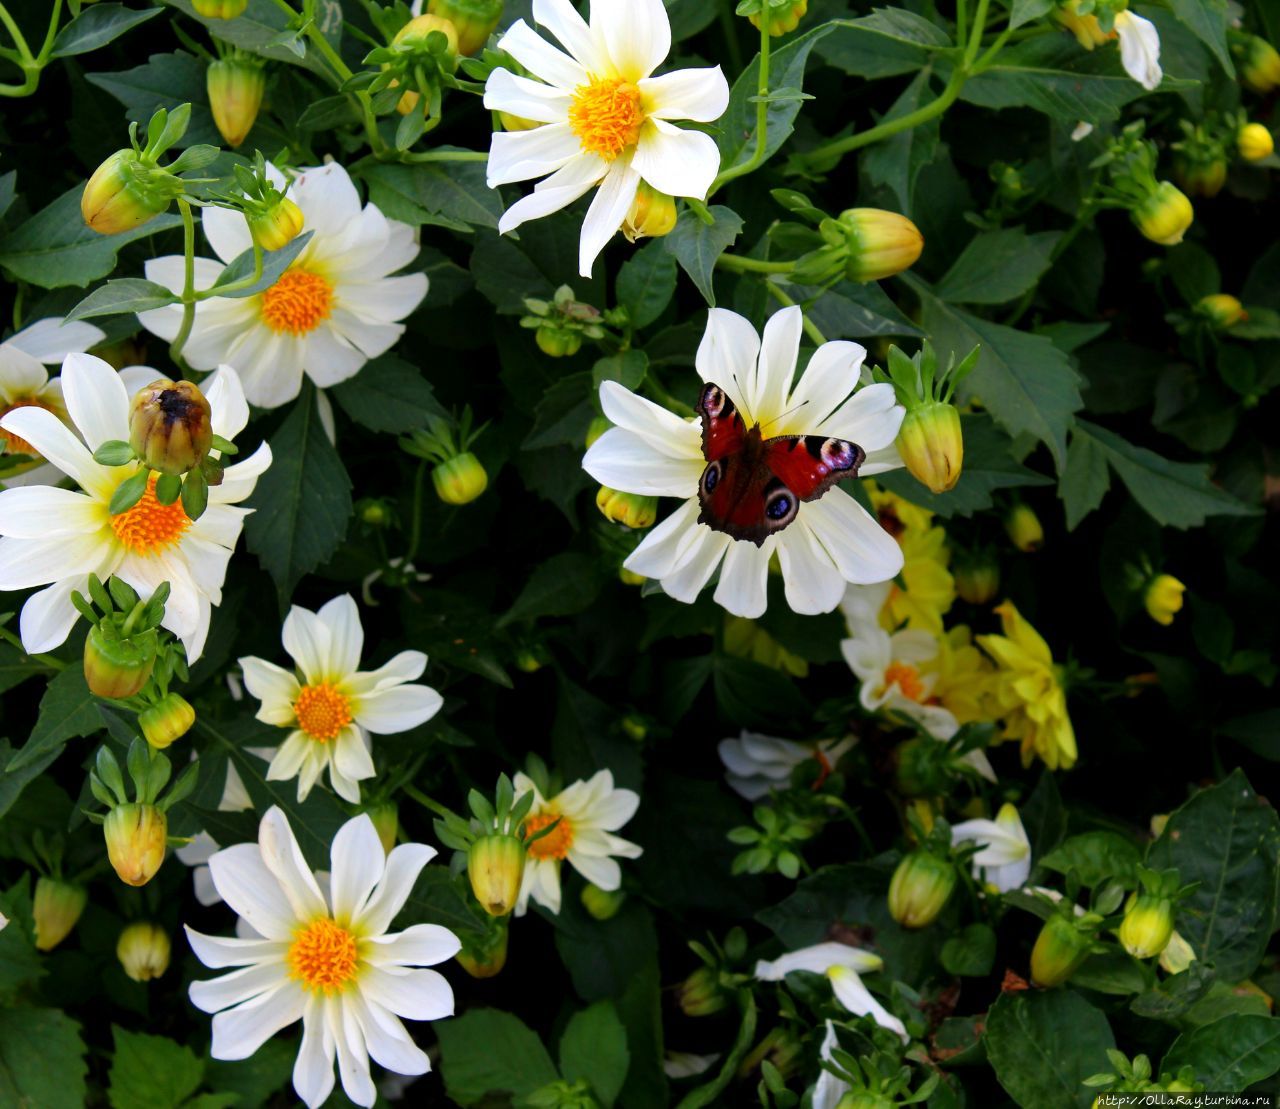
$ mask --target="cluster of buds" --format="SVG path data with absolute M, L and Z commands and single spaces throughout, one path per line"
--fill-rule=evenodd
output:
M 218 156 L 218 148 L 205 145 L 191 145 L 167 166 L 160 166 L 159 159 L 186 134 L 192 109 L 188 102 L 170 111 L 161 109 L 152 116 L 148 125 L 146 147 L 140 146 L 137 122 L 131 123 L 129 131 L 131 146 L 115 152 L 97 168 L 87 183 L 81 198 L 81 210 L 85 224 L 96 232 L 107 235 L 128 231 L 144 224 L 167 209 L 174 200 L 184 194 L 189 183 L 178 177 L 178 173 L 200 169 L 210 164 Z
M 896 443 L 907 470 L 933 493 L 941 494 L 954 488 L 961 475 L 964 449 L 960 415 L 952 400 L 956 388 L 977 364 L 980 349 L 975 347 L 957 364 L 953 353 L 945 369 L 939 372 L 937 358 L 928 340 L 912 358 L 895 346 L 889 348 L 887 372 L 878 368 L 873 371 L 874 380 L 892 383 L 899 404 L 907 409 Z
M 1230 47 L 1237 60 L 1241 81 L 1252 91 L 1265 95 L 1280 86 L 1280 53 L 1267 41 L 1259 36 L 1235 32 L 1230 32 Z
M 1117 931 L 1121 943 L 1130 955 L 1139 960 L 1161 956 L 1173 938 L 1177 903 L 1192 892 L 1199 883 L 1181 886 L 1177 869 L 1156 871 L 1141 866 L 1137 873 L 1139 889 L 1132 893 L 1126 902 L 1124 916 Z
M 469 57 L 475 55 L 481 51 L 501 21 L 504 5 L 503 0 L 428 0 L 427 9 L 429 14 L 446 20 L 455 28 L 458 54 Z
M 520 319 L 520 326 L 535 330 L 535 340 L 540 350 L 551 357 L 567 357 L 576 354 L 581 348 L 585 339 L 599 340 L 605 337 L 604 317 L 600 310 L 591 305 L 576 301 L 571 286 L 558 287 L 551 302 L 534 298 L 526 298 L 524 302 L 528 314 Z
M 400 440 L 400 445 L 407 453 L 433 463 L 432 476 L 433 485 L 440 500 L 448 504 L 458 506 L 468 504 L 482 495 L 488 486 L 488 473 L 471 448 L 487 427 L 487 423 L 473 429 L 471 409 L 466 407 L 460 418 L 433 416 L 429 419 L 427 428 L 416 430 Z
M 795 31 L 808 10 L 808 0 L 740 0 L 736 9 L 736 15 L 747 17 L 753 26 L 772 37 L 776 37 Z
M 266 76 L 262 59 L 239 49 L 233 49 L 209 65 L 206 74 L 206 88 L 211 110 L 217 129 L 229 146 L 236 149 L 244 142 L 256 121 L 266 89 Z
M 642 238 L 666 236 L 676 227 L 678 216 L 675 198 L 655 189 L 646 182 L 641 181 L 634 200 L 621 226 L 621 232 L 628 242 L 633 243 Z
M 722 945 L 709 936 L 707 945 L 694 941 L 689 941 L 689 946 L 703 964 L 689 974 L 676 989 L 677 1002 L 682 1012 L 688 1017 L 702 1017 L 714 1015 L 727 1007 L 736 992 L 749 980 L 748 976 L 732 969 L 745 958 L 747 950 L 747 936 L 743 929 L 735 926 L 726 936 Z
M 862 283 L 881 280 L 909 269 L 920 257 L 924 244 L 923 236 L 913 222 L 901 214 L 874 208 L 850 208 L 833 217 L 814 206 L 807 196 L 792 189 L 777 189 L 771 194 L 787 210 L 812 225 L 812 229 L 798 224 L 782 224 L 778 230 L 788 243 L 811 249 L 796 261 L 792 277 L 797 283 L 808 285 L 829 285 L 842 279 Z
M 121 932 L 116 947 L 117 957 L 126 976 L 136 982 L 146 982 L 159 977 L 168 969 L 171 953 L 171 944 L 169 936 L 159 925 L 149 922 L 136 922 L 126 926 Z
M 1095 1074 L 1084 1080 L 1083 1085 L 1104 1093 L 1123 1094 L 1196 1093 L 1205 1091 L 1205 1085 L 1197 1080 L 1192 1065 L 1183 1066 L 1176 1074 L 1162 1073 L 1158 1082 L 1152 1080 L 1152 1066 L 1146 1054 L 1139 1054 L 1131 1061 L 1121 1052 L 1115 1049 L 1107 1049 L 1106 1053 L 1114 1071 Z M 1134 1099 L 1134 1103 L 1166 1104 L 1165 1099 Z M 1096 1108 L 1102 1105 L 1101 1094 L 1092 1102 Z M 1176 1104 L 1176 1100 L 1170 1099 L 1167 1104 Z
M 169 842 L 166 811 L 194 790 L 198 774 L 198 761 L 193 761 L 164 796 L 160 796 L 171 778 L 172 768 L 169 759 L 140 738 L 135 738 L 129 748 L 125 762 L 134 786 L 134 800 L 130 800 L 116 756 L 106 744 L 100 747 L 89 780 L 91 792 L 108 810 L 106 814 L 89 814 L 90 821 L 102 824 L 110 861 L 120 879 L 128 885 L 139 887 L 150 881 L 162 865 Z
M 936 1068 L 919 1086 L 914 1088 L 917 1072 L 902 1061 L 896 1044 L 888 1037 L 896 1035 L 880 1029 L 876 1034 L 877 1050 L 856 1057 L 837 1045 L 831 1052 L 830 1070 L 849 1087 L 836 1105 L 836 1109 L 893 1109 L 927 1103 L 941 1080 Z
M 1137 121 L 1125 128 L 1091 164 L 1091 168 L 1106 168 L 1107 182 L 1100 189 L 1096 203 L 1104 207 L 1122 208 L 1129 211 L 1132 222 L 1144 237 L 1160 245 L 1171 246 L 1180 243 L 1194 219 L 1194 210 L 1188 197 L 1172 182 L 1156 179 L 1157 151 L 1155 145 L 1143 137 L 1145 122 Z

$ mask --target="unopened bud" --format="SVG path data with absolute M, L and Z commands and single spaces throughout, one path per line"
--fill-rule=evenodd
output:
M 636 743 L 642 743 L 648 736 L 648 723 L 644 717 L 634 712 L 623 717 L 620 722 L 620 726 L 623 732 Z
M 921 928 L 931 923 L 945 906 L 957 882 L 957 872 L 953 863 L 926 851 L 912 851 L 900 861 L 891 880 L 888 898 L 890 913 L 897 922 L 908 928 Z
M 195 722 L 196 716 L 194 708 L 177 692 L 169 692 L 162 699 L 139 714 L 138 724 L 143 736 L 151 747 L 162 751 L 187 733 Z
M 1115 35 L 1103 31 L 1096 16 L 1092 14 L 1080 15 L 1078 0 L 1068 0 L 1068 2 L 1060 5 L 1053 10 L 1052 17 L 1059 25 L 1073 34 L 1082 48 L 1091 51 L 1097 46 L 1106 42 Z
M 1033 982 L 1043 987 L 1057 986 L 1069 979 L 1089 953 L 1090 940 L 1064 916 L 1056 915 L 1045 922 L 1035 942 L 1031 957 L 1031 974 Z
M 1175 930 L 1171 935 L 1169 942 L 1159 956 L 1159 966 L 1169 974 L 1177 974 L 1187 969 L 1196 959 L 1196 954 L 1188 942 Z
M 1217 330 L 1227 330 L 1248 316 L 1239 299 L 1229 294 L 1219 293 L 1205 296 L 1198 301 L 1195 307 L 1196 314 L 1208 321 Z
M 494 977 L 505 967 L 508 950 L 508 929 L 504 926 L 497 936 L 486 936 L 483 946 L 471 947 L 465 943 L 455 957 L 457 961 L 472 978 L 482 979 Z
M 1280 85 L 1280 55 L 1270 43 L 1257 36 L 1249 36 L 1240 51 L 1241 55 L 1240 76 L 1245 85 L 1255 92 L 1265 94 Z
M 702 966 L 690 974 L 677 989 L 677 998 L 680 1009 L 686 1015 L 692 1017 L 710 1016 L 724 1009 L 728 1003 L 728 998 L 719 981 L 718 975 L 711 967 Z
M 1164 181 L 1131 211 L 1131 219 L 1143 236 L 1158 244 L 1169 246 L 1180 243 L 1194 219 L 1194 210 L 1188 198 L 1172 182 Z
M 753 14 L 748 17 L 751 24 L 760 30 L 766 18 L 768 34 L 772 37 L 777 37 L 795 30 L 808 10 L 808 0 L 794 0 L 790 3 L 781 5 L 770 4 L 765 0 L 765 10 Z
M 164 861 L 166 847 L 167 821 L 165 813 L 152 804 L 132 803 L 115 807 L 105 816 L 103 828 L 110 861 L 122 881 L 131 886 L 140 887 L 150 881 Z
M 1131 897 L 1118 932 L 1121 943 L 1129 954 L 1138 959 L 1144 959 L 1159 955 L 1169 943 L 1174 929 L 1174 906 L 1170 900 L 1141 892 Z
M 559 327 L 553 323 L 547 322 L 538 327 L 535 332 L 535 340 L 540 350 L 549 356 L 557 358 L 571 356 L 579 351 L 583 343 L 583 336 L 580 330 Z
M 160 926 L 149 922 L 137 922 L 127 926 L 120 934 L 116 950 L 117 957 L 126 975 L 133 981 L 145 983 L 164 974 L 170 964 L 171 946 L 169 936 Z
M 442 52 L 435 55 L 436 62 L 444 71 L 451 72 L 457 67 L 458 49 L 458 36 L 456 28 L 449 20 L 432 14 L 424 14 L 413 18 L 396 33 L 393 39 L 393 46 L 403 46 L 407 48 L 426 48 L 432 32 L 444 35 L 447 44 Z M 415 109 L 421 98 L 418 90 L 410 89 L 403 93 L 396 105 L 396 110 L 402 115 L 407 115 Z
M 1249 123 L 1241 128 L 1237 136 L 1237 149 L 1243 159 L 1252 162 L 1260 161 L 1271 155 L 1274 149 L 1274 140 L 1272 134 L 1264 125 L 1257 123 Z
M 428 12 L 449 21 L 456 30 L 458 52 L 466 56 L 477 54 L 485 45 L 499 24 L 503 11 L 503 0 L 429 0 Z
M 1024 503 L 1019 502 L 1010 509 L 1005 518 L 1005 530 L 1010 540 L 1017 549 L 1025 553 L 1030 553 L 1040 549 L 1044 541 L 1043 527 L 1034 510 Z
M 622 235 L 631 243 L 645 237 L 662 237 L 668 234 L 675 228 L 677 221 L 677 211 L 675 199 L 669 195 L 658 191 L 642 181 L 626 217 L 621 226 Z
M 1164 626 L 1172 625 L 1175 615 L 1183 608 L 1186 586 L 1170 574 L 1159 574 L 1148 583 L 1145 589 L 1143 599 L 1147 613 L 1155 621 Z
M 87 685 L 95 695 L 111 699 L 130 698 L 142 690 L 154 669 L 157 647 L 157 636 L 154 628 L 124 638 L 115 623 L 108 621 L 93 626 L 86 637 L 83 659 L 84 672 Z
M 188 381 L 176 382 L 162 378 L 139 391 L 133 398 L 130 414 L 130 444 L 138 458 L 150 469 L 167 474 L 181 475 L 197 467 L 204 459 L 212 444 L 211 410 L 208 402 L 196 385 Z
M 265 251 L 279 250 L 295 238 L 303 230 L 304 216 L 299 207 L 289 197 L 283 197 L 268 210 L 253 213 L 247 216 L 249 230 L 255 242 Z
M 545 653 L 542 649 L 534 647 L 526 647 L 518 650 L 515 659 L 515 666 L 524 673 L 531 674 L 541 670 L 545 664 Z
M 512 912 L 519 896 L 527 854 L 523 841 L 515 835 L 491 834 L 477 838 L 467 851 L 467 871 L 473 892 L 484 910 L 491 916 L 502 917 Z
M 856 208 L 843 211 L 838 219 L 850 247 L 845 269 L 847 279 L 857 282 L 878 281 L 905 271 L 913 265 L 923 252 L 924 240 L 917 226 L 904 215 L 874 208 Z
M 248 0 L 192 0 L 192 6 L 197 14 L 206 18 L 233 19 L 242 14 L 247 8 Z
M 1211 198 L 1217 195 L 1225 184 L 1228 172 L 1228 166 L 1226 160 L 1219 157 L 1206 160 L 1191 159 L 1182 154 L 1177 154 L 1173 163 L 1173 174 L 1180 187 L 1190 195 Z
M 982 552 L 958 559 L 953 569 L 957 595 L 967 603 L 975 605 L 987 605 L 996 598 L 1000 588 L 1001 576 L 998 562 L 990 553 Z
M 229 146 L 236 148 L 242 144 L 256 121 L 265 91 L 266 79 L 261 64 L 238 56 L 214 61 L 207 69 L 206 85 L 211 110 L 218 130 Z
M 893 1109 L 898 1103 L 893 1099 L 879 1092 L 870 1090 L 847 1091 L 836 1105 L 836 1109 Z
M 602 514 L 611 521 L 633 529 L 642 529 L 650 527 L 656 521 L 657 509 L 657 497 L 621 492 L 602 486 L 597 494 L 596 503 Z
M 167 208 L 172 198 L 183 189 L 181 185 L 166 187 L 160 183 L 167 174 L 162 170 L 145 165 L 135 150 L 125 149 L 116 152 L 102 162 L 87 183 L 81 198 L 81 212 L 86 225 L 100 234 L 109 235 L 131 230 L 147 222 Z
M 483 466 L 475 455 L 469 452 L 464 452 L 434 467 L 432 471 L 432 480 L 438 497 L 447 504 L 462 505 L 472 502 L 483 494 L 488 484 L 488 476 Z
M 941 494 L 954 488 L 961 475 L 964 446 L 959 413 L 953 404 L 934 401 L 909 409 L 902 423 L 897 440 L 899 452 L 908 471 L 934 494 Z
M 590 915 L 598 921 L 607 921 L 615 916 L 627 899 L 627 894 L 621 890 L 606 891 L 589 882 L 583 889 L 580 896 L 581 903 Z
M 80 918 L 87 902 L 87 890 L 81 886 L 42 875 L 36 883 L 33 904 L 34 929 L 36 947 L 42 951 L 50 951 L 66 938 Z
M 585 446 L 589 448 L 608 430 L 614 425 L 604 416 L 597 416 L 590 423 L 585 439 Z
M 396 845 L 399 830 L 398 813 L 398 808 L 395 802 L 390 801 L 369 807 L 366 811 L 371 820 L 378 835 L 382 847 L 385 853 L 389 854 Z

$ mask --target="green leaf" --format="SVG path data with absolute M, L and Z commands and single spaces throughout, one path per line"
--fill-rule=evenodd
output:
M 1039 19 L 1048 14 L 1055 5 L 1054 0 L 1013 0 L 1009 26 L 1011 30 Z
M 439 1023 L 435 1028 L 441 1048 L 441 1071 L 448 1096 L 463 1107 L 478 1103 L 489 1093 L 527 1094 L 558 1079 L 558 1074 L 550 1056 L 536 1034 L 514 1015 L 496 1009 L 471 1009 L 458 1018 Z
M 1216 732 L 1239 742 L 1261 757 L 1273 761 L 1280 761 L 1280 708 L 1272 708 L 1242 716 L 1234 717 L 1216 726 Z
M 159 14 L 161 8 L 130 9 L 119 3 L 99 3 L 85 9 L 62 28 L 55 39 L 50 54 L 51 58 L 65 57 L 89 52 L 109 43 L 135 26 Z
M 296 1046 L 288 1040 L 277 1037 L 268 1040 L 249 1059 L 231 1062 L 211 1060 L 206 1064 L 210 1087 L 237 1096 L 236 1109 L 259 1109 L 289 1081 L 297 1052 Z
M 488 919 L 470 894 L 466 877 L 452 875 L 445 866 L 428 866 L 421 873 L 399 917 L 405 926 L 418 923 L 438 924 L 465 938 L 467 933 L 483 937 L 489 928 Z
M 531 620 L 539 617 L 572 615 L 590 608 L 603 583 L 601 568 L 597 560 L 575 552 L 565 552 L 554 556 L 535 569 L 511 608 L 497 621 L 500 628 L 518 620 Z
M 995 932 L 986 924 L 974 923 L 967 926 L 959 936 L 953 936 L 945 941 L 940 952 L 940 963 L 949 973 L 960 976 L 984 977 L 989 974 L 994 963 L 997 942 Z
M 377 432 L 402 433 L 424 427 L 431 416 L 447 416 L 446 411 L 436 399 L 431 385 L 417 367 L 394 355 L 389 354 L 370 361 L 353 377 L 332 388 L 330 394 L 350 417 L 364 427 Z
M 587 430 L 597 411 L 595 399 L 597 388 L 590 373 L 584 371 L 568 375 L 555 382 L 546 392 L 535 408 L 533 426 L 521 446 L 523 450 L 534 450 L 563 444 L 583 450 Z
M 1220 292 L 1222 288 L 1222 278 L 1218 264 L 1210 252 L 1196 243 L 1185 242 L 1168 250 L 1166 258 L 1170 278 L 1186 302 L 1192 306 L 1203 297 Z
M 1095 440 L 1077 426 L 1072 432 L 1065 468 L 1060 478 L 1059 495 L 1064 503 L 1068 531 L 1073 529 L 1088 515 L 1097 509 L 1110 486 L 1110 475 L 1106 453 Z
M 87 687 L 81 665 L 72 665 L 59 672 L 50 682 L 41 699 L 36 723 L 26 743 L 4 767 L 4 777 L 12 775 L 52 753 L 56 757 L 68 739 L 91 734 L 102 727 L 102 719 L 92 695 Z
M 308 387 L 270 441 L 273 464 L 259 480 L 247 506 L 255 510 L 245 524 L 246 544 L 275 580 L 282 606 L 299 579 L 330 557 L 342 541 L 352 512 L 351 483 L 342 461 L 321 425 L 316 402 Z
M 1040 859 L 1040 864 L 1065 875 L 1074 873 L 1083 885 L 1093 888 L 1099 886 L 1108 878 L 1117 878 L 1132 886 L 1136 881 L 1137 868 L 1142 860 L 1141 852 L 1132 841 L 1114 832 L 1103 830 L 1097 830 L 1070 837 L 1054 850 Z
M 1148 865 L 1155 869 L 1177 868 L 1182 883 L 1199 882 L 1198 888 L 1179 904 L 1175 926 L 1201 960 L 1212 964 L 1222 978 L 1235 982 L 1248 976 L 1256 967 L 1265 952 L 1274 921 L 1277 902 L 1277 880 L 1280 875 L 1280 822 L 1274 809 L 1255 794 L 1243 772 L 1237 768 L 1226 780 L 1195 795 L 1171 815 L 1164 831 L 1148 852 Z
M 685 214 L 672 232 L 663 239 L 664 248 L 674 256 L 702 294 L 707 303 L 712 306 L 716 304 L 713 282 L 715 262 L 736 241 L 744 226 L 742 218 L 726 206 L 714 205 L 710 210 L 716 222 L 709 226 L 690 212 Z
M 948 35 L 938 26 L 912 11 L 896 8 L 881 8 L 862 18 L 834 21 L 834 32 L 819 45 L 818 52 L 828 63 L 852 75 L 873 79 L 917 72 L 928 64 L 933 51 L 950 47 L 952 43 Z
M 0 1104 L 18 1109 L 83 1109 L 87 1095 L 85 1077 L 88 1071 L 80 1025 L 58 1010 L 14 1007 L 0 1010 Z
M 110 280 L 95 290 L 77 304 L 67 315 L 68 321 L 93 317 L 141 312 L 161 307 L 178 302 L 179 298 L 166 288 L 150 281 L 132 278 Z
M 35 948 L 31 879 L 26 875 L 6 892 L 0 892 L 0 914 L 10 922 L 0 930 L 0 1004 L 9 1004 L 14 996 L 30 984 L 36 982 L 47 973 L 43 954 Z M 6 745 L 0 740 L 0 759 Z
M 940 131 L 939 121 L 935 119 L 913 128 L 909 128 L 873 145 L 862 155 L 861 168 L 870 182 L 888 189 L 896 198 L 898 207 L 907 217 L 912 215 L 916 181 L 921 171 L 936 156 Z M 926 67 L 911 82 L 880 120 L 879 124 L 889 123 L 918 110 L 930 97 L 931 68 Z
M 1170 5 L 1175 16 L 1203 42 L 1218 61 L 1228 77 L 1235 78 L 1235 70 L 1227 45 L 1227 31 L 1230 18 L 1227 0 L 1170 0 Z
M 1161 525 L 1185 529 L 1202 525 L 1208 517 L 1221 515 L 1242 516 L 1255 515 L 1258 510 L 1210 483 L 1207 467 L 1202 464 L 1174 462 L 1132 443 L 1097 425 L 1079 419 L 1074 429 L 1072 437 L 1085 437 L 1092 441 L 1086 449 L 1099 451 L 1141 507 Z M 1096 494 L 1099 500 L 1101 496 L 1095 475 L 1092 488 L 1085 486 L 1091 496 L 1072 502 L 1078 509 Z M 1089 464 L 1096 467 L 1096 460 L 1089 459 Z
M 485 162 L 454 162 L 450 163 L 416 165 L 376 164 L 366 169 L 364 176 L 369 186 L 370 201 L 379 206 L 387 216 L 417 226 L 424 224 L 437 225 L 464 232 L 476 227 L 496 229 L 504 207 L 500 193 L 487 187 Z M 440 150 L 453 150 L 457 148 L 441 146 Z
M 584 1078 L 589 1080 L 596 1097 L 605 1109 L 611 1109 L 625 1082 L 629 1061 L 626 1032 L 613 1004 L 605 999 L 576 1014 L 570 1020 L 560 1041 L 559 1056 L 561 1076 L 571 1082 Z
M 190 1049 L 162 1036 L 133 1033 L 113 1025 L 114 1052 L 110 1069 L 108 1098 L 112 1109 L 179 1109 L 198 1089 L 204 1076 L 204 1064 Z
M 980 344 L 978 364 L 961 388 L 966 396 L 977 395 L 999 423 L 1014 436 L 1026 432 L 1047 445 L 1060 472 L 1065 465 L 1066 433 L 1072 425 L 1073 414 L 1082 407 L 1078 378 L 1065 355 L 1050 340 L 988 321 L 944 303 L 917 278 L 907 277 L 907 283 L 920 294 L 924 326 L 938 350 L 967 351 Z
M 980 233 L 971 240 L 941 280 L 935 284 L 933 292 L 938 298 L 952 303 L 1003 304 L 1023 294 L 1034 287 L 1049 267 L 1052 250 L 1060 237 L 1059 232 L 1044 232 L 1028 235 L 1022 227 Z
M 262 272 L 258 279 L 245 287 L 224 293 L 220 291 L 227 286 L 250 277 L 254 271 L 254 250 L 250 248 L 239 255 L 220 273 L 211 288 L 219 291 L 219 295 L 229 299 L 238 299 L 252 296 L 274 285 L 298 256 L 313 236 L 314 232 L 308 231 L 296 236 L 278 250 L 263 252 Z
M 677 277 L 677 262 L 660 241 L 654 240 L 635 253 L 619 270 L 616 284 L 617 302 L 627 309 L 632 326 L 637 330 L 646 327 L 658 319 L 671 301 L 676 291 Z
M 159 108 L 173 109 L 184 103 L 191 103 L 191 118 L 187 132 L 177 144 L 182 147 L 207 143 L 221 145 L 222 141 L 208 105 L 205 62 L 191 54 L 181 51 L 151 54 L 145 64 L 121 72 L 88 74 L 85 79 L 108 92 L 125 106 L 127 117 L 145 128 L 152 114 Z
M 84 185 L 78 183 L 46 207 L 6 234 L 0 241 L 0 264 L 12 278 L 50 289 L 66 286 L 86 287 L 110 274 L 115 267 L 117 253 L 124 245 L 178 225 L 181 221 L 177 215 L 160 214 L 138 228 L 105 237 L 86 226 L 79 207 Z
M 1260 1015 L 1232 1015 L 1183 1033 L 1173 1042 L 1161 1063 L 1161 1070 L 1175 1073 L 1185 1066 L 1191 1066 L 1198 1081 L 1213 1092 L 1239 1093 L 1280 1071 L 1280 1018 Z
M 738 995 L 744 1000 L 741 1021 L 735 1041 L 715 1078 L 687 1094 L 678 1104 L 677 1109 L 701 1109 L 705 1106 L 715 1104 L 720 1095 L 734 1079 L 754 1040 L 758 1019 L 757 1007 L 754 997 L 749 991 L 743 990 Z
M 1085 1079 L 1108 1068 L 1107 1050 L 1116 1046 L 1106 1017 L 1077 994 L 1061 989 L 1002 993 L 989 1011 L 984 1038 L 988 1056 L 1000 1084 L 1022 1109 L 1089 1109 L 1096 1093 L 1082 1084 Z
M 163 0 L 168 4 L 201 23 L 213 37 L 264 57 L 309 69 L 328 80 L 330 75 L 328 65 L 318 51 L 307 48 L 305 37 L 289 46 L 296 33 L 288 28 L 289 18 L 273 0 L 249 0 L 246 10 L 232 19 L 201 16 L 195 12 L 190 0 Z M 315 23 L 330 44 L 340 53 L 343 24 L 342 7 L 338 4 L 325 3 L 316 5 Z
M 865 338 L 885 336 L 923 337 L 925 333 L 906 317 L 887 295 L 879 283 L 858 283 L 843 281 L 825 291 L 818 290 L 806 291 L 805 287 L 796 286 L 792 298 L 806 301 L 815 296 L 808 310 L 809 317 L 827 338 Z

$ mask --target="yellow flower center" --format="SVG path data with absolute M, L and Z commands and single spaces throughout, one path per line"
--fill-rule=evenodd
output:
M 922 699 L 924 692 L 923 684 L 916 669 L 912 666 L 900 663 L 892 663 L 885 671 L 885 688 L 896 683 L 901 693 L 910 700 L 918 702 Z
M 610 161 L 637 142 L 645 117 L 641 105 L 641 94 L 637 87 L 618 78 L 594 81 L 575 90 L 569 113 L 569 124 L 585 152 L 595 153 Z
M 353 718 L 349 699 L 326 681 L 317 684 L 304 686 L 293 705 L 300 729 L 310 738 L 319 742 L 327 742 L 335 738 L 341 730 L 352 722 Z
M 30 455 L 36 457 L 41 457 L 29 442 L 13 433 L 0 429 L 0 440 L 4 443 L 7 453 Z M 9 413 L 17 409 L 27 407 L 35 407 L 50 411 L 48 406 L 33 398 L 23 398 L 0 410 L 0 420 Z
M 153 473 L 148 480 L 146 491 L 136 504 L 124 512 L 110 517 L 110 524 L 121 544 L 132 553 L 147 557 L 169 548 L 178 542 L 191 523 L 179 499 L 168 505 L 161 504 L 156 497 L 155 491 L 157 476 Z
M 559 820 L 555 828 L 529 845 L 528 854 L 535 859 L 564 859 L 573 845 L 574 833 L 572 824 L 567 817 L 553 811 L 546 811 L 529 816 L 525 822 L 525 837 L 531 836 Z
M 301 270 L 288 270 L 276 283 L 261 294 L 261 315 L 264 322 L 276 333 L 287 332 L 295 336 L 304 335 L 316 329 L 320 323 L 331 315 L 333 304 L 333 287 L 326 279 L 316 274 Z
M 292 977 L 298 979 L 307 990 L 337 991 L 346 985 L 355 975 L 359 959 L 356 940 L 352 933 L 329 919 L 320 919 L 298 931 L 288 950 L 286 958 Z

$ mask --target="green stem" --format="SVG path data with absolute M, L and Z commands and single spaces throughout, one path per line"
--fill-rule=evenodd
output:
M 804 331 L 817 346 L 822 346 L 828 341 L 820 330 L 802 310 L 802 322 Z M 767 291 L 786 307 L 797 306 L 797 302 L 786 293 L 777 283 L 765 280 L 764 284 Z
M 228 295 L 250 287 L 261 279 L 264 266 L 263 250 L 256 240 L 253 243 L 255 265 L 253 273 L 238 281 L 222 286 L 193 292 L 194 300 L 199 301 L 215 297 Z
M 485 152 L 464 150 L 434 150 L 424 152 L 403 154 L 402 160 L 407 163 L 461 162 L 462 163 L 476 163 L 487 162 L 489 155 Z
M 661 383 L 654 372 L 650 371 L 645 377 L 643 385 L 644 391 L 651 395 L 653 400 L 669 410 L 683 417 L 690 417 L 694 415 L 692 408 L 671 395 Z
M 422 806 L 442 817 L 448 818 L 454 815 L 447 807 L 436 801 L 414 786 L 407 783 L 402 786 L 403 791 Z
M 196 299 L 194 285 L 194 254 L 195 244 L 194 221 L 190 205 L 184 197 L 179 197 L 177 203 L 182 217 L 184 234 L 184 284 L 182 296 L 183 314 L 179 330 L 170 346 L 170 356 L 176 366 L 185 371 L 185 364 L 181 359 L 182 351 L 190 335 L 194 320 Z
M 0 638 L 14 646 L 25 656 L 53 670 L 58 671 L 65 669 L 68 663 L 46 654 L 28 654 L 19 637 L 6 627 L 0 624 Z
M 1093 195 L 1092 188 L 1082 201 L 1075 220 L 1071 226 L 1058 240 L 1051 251 L 1049 265 L 1050 269 L 1062 256 L 1082 231 L 1092 223 L 1095 211 L 1091 202 Z M 1005 326 L 1014 327 L 1030 307 L 1038 287 L 1039 280 L 1027 290 L 1005 322 Z
M 744 256 L 724 253 L 716 261 L 716 267 L 739 273 L 758 273 L 762 274 L 789 273 L 795 269 L 795 261 L 771 261 L 756 259 Z
M 0 21 L 8 30 L 24 62 L 28 64 L 34 64 L 36 60 L 32 54 L 21 30 L 3 3 L 0 3 Z
M 769 23 L 767 18 L 761 18 L 761 38 L 757 87 L 756 144 L 754 153 L 748 161 L 721 171 L 713 183 L 707 195 L 708 200 L 728 181 L 753 172 L 764 161 L 766 153 L 769 104 L 768 99 L 771 37 L 769 33 Z

